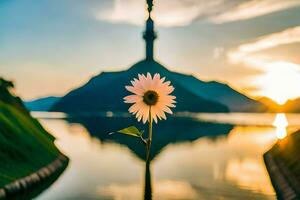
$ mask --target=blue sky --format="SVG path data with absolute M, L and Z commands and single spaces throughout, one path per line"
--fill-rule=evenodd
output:
M 157 60 L 170 69 L 194 75 L 201 79 L 222 81 L 251 96 L 259 96 L 266 95 L 281 103 L 288 99 L 300 96 L 300 92 L 295 85 L 300 84 L 300 58 L 297 54 L 300 49 L 300 1 L 296 0 L 281 1 L 277 0 L 216 0 L 212 1 L 192 0 L 155 0 L 154 16 L 157 27 L 158 37 L 155 48 Z M 141 35 L 144 28 L 145 12 L 145 0 L 34 0 L 0 0 L 0 76 L 16 81 L 17 93 L 26 99 L 49 95 L 62 95 L 71 89 L 84 83 L 92 76 L 104 71 L 118 70 L 127 68 L 144 57 L 144 44 Z

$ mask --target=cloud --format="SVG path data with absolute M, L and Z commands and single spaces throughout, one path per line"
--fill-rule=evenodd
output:
M 227 53 L 227 57 L 229 58 L 229 61 L 235 64 L 244 64 L 253 68 L 262 70 L 261 74 L 253 78 L 251 85 L 261 89 L 257 90 L 255 95 L 262 95 L 267 96 L 271 98 L 277 102 L 282 104 L 289 99 L 295 98 L 300 96 L 300 91 L 296 89 L 300 83 L 300 65 L 286 60 L 277 60 L 272 57 L 272 55 L 266 55 L 261 53 L 260 51 L 287 44 L 292 44 L 296 42 L 300 42 L 300 26 L 295 27 L 291 28 L 285 30 L 258 38 L 256 41 L 240 45 L 234 50 Z
M 127 23 L 136 25 L 140 25 L 143 24 L 145 16 L 145 12 L 146 6 L 144 1 L 134 0 L 113 0 L 112 6 L 108 8 L 99 11 L 97 10 L 94 11 L 94 15 L 97 19 L 102 20 L 109 21 L 113 23 Z
M 153 195 L 153 199 L 187 199 L 194 200 L 199 199 L 197 192 L 190 183 L 182 181 L 166 180 L 160 180 L 154 184 L 160 186 L 154 189 L 156 189 Z M 124 185 L 117 184 L 113 184 L 106 186 L 102 187 L 98 187 L 97 192 L 100 197 L 105 197 L 113 199 L 138 199 L 143 196 L 143 192 L 140 184 L 132 183 Z
M 278 11 L 284 10 L 290 8 L 300 5 L 300 1 L 298 0 L 251 0 L 241 4 L 219 15 L 212 17 L 211 20 L 216 23 L 223 23 L 242 20 L 245 20 L 272 13 Z
M 259 60 L 257 55 L 256 54 L 255 58 L 249 54 L 254 53 L 267 49 L 268 49 L 282 45 L 296 43 L 296 42 L 300 42 L 300 26 L 296 27 L 290 28 L 282 31 L 264 36 L 255 40 L 255 41 L 248 43 L 243 44 L 239 46 L 236 50 L 232 51 L 231 51 L 227 54 L 229 58 L 232 62 L 238 62 L 242 61 L 247 62 L 252 64 L 250 65 L 258 65 L 254 63 L 251 63 L 255 61 L 253 60 Z M 262 59 L 262 57 L 259 58 Z
M 271 34 L 260 38 L 256 41 L 251 43 L 244 44 L 239 47 L 239 51 L 251 53 L 251 52 L 255 52 L 266 49 L 286 44 L 291 44 L 296 42 L 300 42 L 300 25 L 296 27 L 290 28 L 280 32 Z
M 218 59 L 219 59 L 223 56 L 225 51 L 224 47 L 220 46 L 219 47 L 215 47 L 213 50 L 213 58 L 217 60 Z
M 154 8 L 153 15 L 158 25 L 167 27 L 174 26 L 186 26 L 197 20 L 207 21 L 219 24 L 229 22 L 249 19 L 274 12 L 283 10 L 300 5 L 300 0 L 251 0 L 243 1 L 221 0 L 208 1 L 204 0 L 156 0 L 154 3 Z M 146 8 L 145 1 L 139 0 L 113 0 L 111 6 L 104 10 L 96 10 L 93 15 L 100 20 L 105 20 L 114 23 L 127 23 L 137 25 L 143 25 L 146 15 Z
M 300 96 L 300 90 L 297 89 L 300 84 L 300 65 L 286 60 L 276 60 L 271 57 L 263 57 L 259 55 L 244 54 L 241 57 L 239 53 L 232 53 L 227 55 L 231 62 L 245 65 L 252 68 L 261 70 L 261 73 L 256 75 L 249 79 L 249 83 L 251 87 L 260 88 L 257 90 L 247 92 L 249 92 L 256 96 L 266 96 L 281 104 L 285 103 L 288 99 L 292 99 L 296 98 Z
M 224 0 L 207 1 L 203 0 L 171 0 L 173 1 L 165 0 L 157 0 L 154 5 L 153 16 L 159 26 L 183 26 L 188 25 L 201 16 L 208 16 L 216 12 L 222 8 Z M 100 20 L 107 20 L 113 23 L 127 23 L 137 25 L 142 25 L 146 17 L 146 8 L 145 1 L 137 0 L 114 0 L 113 6 L 106 11 L 96 12 L 95 13 L 96 18 Z

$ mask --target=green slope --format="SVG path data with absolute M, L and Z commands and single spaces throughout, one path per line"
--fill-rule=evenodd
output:
M 0 188 L 14 180 L 28 175 L 43 167 L 53 161 L 58 156 L 59 152 L 53 143 L 55 138 L 45 131 L 38 121 L 32 118 L 22 105 L 17 97 L 13 96 L 7 87 L 0 84 L 0 162 Z

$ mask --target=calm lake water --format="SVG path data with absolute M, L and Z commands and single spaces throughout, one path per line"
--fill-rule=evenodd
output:
M 274 143 L 280 137 L 284 137 L 286 129 L 288 134 L 300 127 L 300 115 L 268 114 L 199 114 L 181 113 L 154 127 L 154 135 L 151 156 L 152 161 L 149 169 L 145 170 L 145 149 L 139 140 L 118 134 L 109 135 L 108 133 L 125 127 L 134 123 L 134 119 L 122 114 L 115 115 L 110 113 L 99 115 L 80 117 L 73 117 L 66 119 L 58 119 L 61 115 L 35 113 L 40 119 L 45 128 L 57 137 L 56 144 L 70 159 L 70 163 L 67 169 L 53 185 L 37 197 L 38 200 L 73 200 L 98 199 L 129 200 L 143 199 L 145 194 L 152 190 L 152 198 L 156 200 L 173 199 L 183 199 L 190 200 L 203 199 L 207 200 L 214 199 L 276 199 L 262 156 Z

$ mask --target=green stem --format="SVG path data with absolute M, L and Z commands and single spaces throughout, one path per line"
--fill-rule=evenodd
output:
M 151 107 L 150 105 L 149 112 L 149 133 L 146 146 L 147 150 L 147 153 L 146 162 L 150 161 L 149 160 L 150 155 L 150 151 L 152 140 L 152 120 L 151 111 Z

